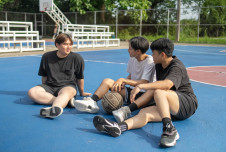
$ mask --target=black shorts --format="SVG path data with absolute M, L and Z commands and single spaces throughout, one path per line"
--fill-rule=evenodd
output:
M 194 95 L 190 95 L 179 92 L 176 91 L 177 94 L 179 99 L 179 110 L 177 114 L 175 115 L 171 115 L 172 119 L 177 120 L 183 120 L 188 118 L 194 114 L 198 106 L 197 100 L 195 96 Z
M 128 87 L 126 87 L 126 93 L 124 101 L 124 104 L 129 105 L 127 104 L 131 104 L 130 96 L 132 89 Z M 150 102 L 146 105 L 142 106 L 141 108 L 145 107 L 150 106 L 156 105 L 154 99 L 150 99 Z M 136 95 L 135 100 L 144 94 L 146 92 L 140 92 Z
M 76 91 L 76 86 L 74 85 L 67 85 L 59 87 L 55 87 L 44 84 L 41 84 L 37 86 L 40 86 L 45 89 L 45 91 L 55 96 L 58 96 L 59 91 L 63 88 L 66 87 L 70 86 L 71 87 L 75 89 Z

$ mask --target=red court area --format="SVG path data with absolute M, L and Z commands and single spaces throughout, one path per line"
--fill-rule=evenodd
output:
M 193 67 L 187 68 L 188 74 L 191 80 L 197 81 L 203 83 L 214 85 L 225 87 L 226 87 L 226 66 L 203 66 L 201 67 Z

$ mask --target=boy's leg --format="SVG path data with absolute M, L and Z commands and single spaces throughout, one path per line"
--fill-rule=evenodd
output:
M 115 81 L 111 79 L 107 78 L 106 80 L 105 78 L 95 92 L 94 95 L 98 96 L 98 98 L 99 100 L 103 98 L 103 97 L 109 90 L 110 89 L 111 89 Z
M 74 97 L 76 94 L 76 89 L 74 87 L 70 86 L 65 86 L 67 87 L 63 87 L 59 92 L 58 95 L 55 99 L 52 105 L 52 106 L 56 106 L 64 108 L 66 107 L 70 99 Z
M 123 122 L 119 123 L 106 119 L 100 116 L 95 116 L 93 120 L 94 125 L 97 130 L 101 132 L 103 132 L 109 134 L 114 137 L 121 135 L 121 133 L 127 130 L 135 129 L 140 128 L 144 126 L 149 122 L 154 121 L 161 121 L 161 118 L 159 114 L 156 106 L 151 106 L 143 109 L 135 116 L 130 118 Z
M 175 146 L 176 144 L 176 140 L 180 139 L 179 138 L 179 135 L 176 129 L 172 123 L 171 118 L 171 114 L 174 115 L 175 115 L 178 113 L 179 109 L 179 99 L 177 94 L 176 93 L 176 92 L 170 90 L 164 91 L 166 90 L 156 90 L 154 94 L 154 100 L 155 98 L 156 105 L 158 108 L 159 113 L 162 119 L 163 125 L 163 131 L 160 142 L 160 146 L 164 147 L 168 147 Z
M 53 118 L 60 116 L 63 112 L 63 107 L 64 109 L 67 105 L 70 99 L 74 97 L 76 95 L 76 91 L 75 87 L 71 86 L 66 86 L 62 88 L 61 88 L 58 93 L 58 95 L 53 102 L 52 107 L 49 107 L 40 109 L 40 115 L 44 117 Z
M 138 114 L 133 117 L 130 118 L 124 121 L 128 126 L 128 130 L 134 129 L 141 128 L 147 124 L 149 122 L 161 122 L 162 120 L 160 115 L 158 111 L 158 108 L 155 106 L 150 106 L 145 108 L 144 108 L 140 110 Z
M 35 102 L 39 104 L 50 105 L 52 104 L 56 97 L 52 94 L 48 92 L 50 92 L 52 91 L 46 92 L 48 91 L 45 90 L 49 88 L 45 88 L 45 89 L 41 86 L 36 86 L 32 88 L 28 91 L 28 96 Z
M 131 113 L 132 112 L 145 105 L 149 103 L 152 99 L 154 94 L 154 90 L 147 90 L 143 95 L 135 100 L 136 101 L 127 106 L 125 106 L 119 109 L 112 112 L 114 116 L 117 121 L 117 122 L 121 122 L 127 119 Z

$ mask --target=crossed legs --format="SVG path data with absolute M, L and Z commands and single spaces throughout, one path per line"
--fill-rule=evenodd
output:
M 168 90 L 167 91 L 163 90 L 148 90 L 148 91 L 135 101 L 135 103 L 139 105 L 139 106 L 145 103 L 147 97 L 152 97 L 154 97 L 155 103 L 156 101 L 156 106 L 152 106 L 141 109 L 139 113 L 135 116 L 129 119 L 125 120 L 125 122 L 128 126 L 128 129 L 133 129 L 140 128 L 144 126 L 149 122 L 158 122 L 162 121 L 163 118 L 170 118 L 171 120 L 171 114 L 174 115 L 176 115 L 179 109 L 179 100 L 177 95 L 174 91 Z M 151 99 L 149 98 L 148 102 Z
M 52 107 L 44 108 L 41 109 L 40 114 L 41 116 L 46 117 L 54 118 L 62 114 L 63 110 L 67 105 L 70 99 L 74 97 L 76 94 L 76 89 L 72 87 L 68 86 L 62 88 L 59 92 L 57 97 L 45 91 L 45 89 L 40 86 L 35 86 L 28 91 L 28 96 L 35 102 L 39 104 L 50 105 L 52 105 Z

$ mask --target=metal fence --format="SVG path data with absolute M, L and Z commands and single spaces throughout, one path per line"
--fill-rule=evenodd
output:
M 63 12 L 66 16 L 72 23 L 77 24 L 87 24 L 102 25 L 106 25 L 110 26 L 110 31 L 115 32 L 115 36 L 123 40 L 133 36 L 160 37 L 165 37 L 170 39 L 175 40 L 177 22 L 176 21 L 176 9 L 168 8 L 163 9 L 134 10 L 117 10 L 113 12 L 105 11 L 89 11 L 84 14 L 80 14 L 76 12 Z M 217 6 L 215 7 L 210 7 L 200 8 L 196 7 L 190 8 L 186 8 L 181 9 L 180 22 L 180 37 L 185 40 L 190 41 L 199 41 L 199 37 L 203 37 L 226 38 L 226 6 Z M 33 22 L 34 26 L 34 30 L 38 30 L 41 37 L 50 37 L 53 35 L 53 31 L 55 23 L 52 20 L 47 14 L 43 13 L 32 13 L 10 12 L 0 12 L 0 20 L 7 21 L 24 21 Z

